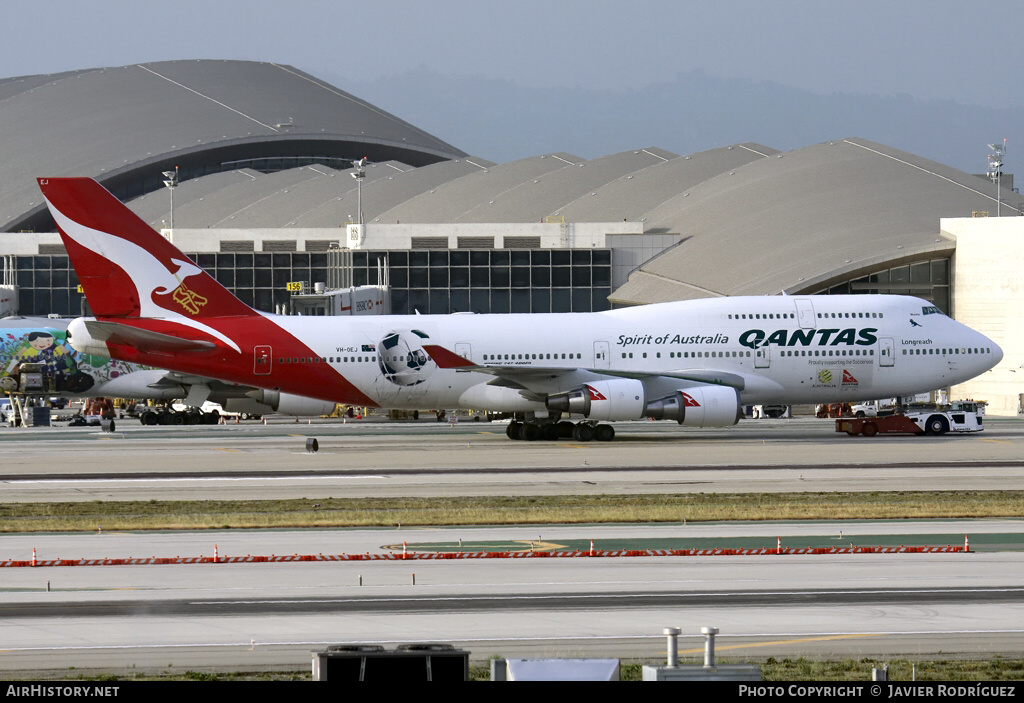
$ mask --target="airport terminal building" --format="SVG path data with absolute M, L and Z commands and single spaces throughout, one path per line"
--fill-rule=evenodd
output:
M 8 137 L 0 143 L 0 258 L 3 264 L 0 311 L 25 315 L 79 315 L 82 303 L 74 273 L 34 180 L 40 176 L 92 176 L 245 301 L 263 311 L 289 312 L 295 282 L 309 287 L 337 276 L 335 252 L 343 249 L 351 285 L 374 284 L 386 268 L 393 313 L 597 311 L 619 306 L 718 296 L 835 293 L 895 293 L 919 296 L 999 342 L 1006 354 L 1000 366 L 952 393 L 989 400 L 992 414 L 1017 414 L 1024 389 L 1022 298 L 1016 282 L 1024 252 L 1024 201 L 1004 175 L 1001 184 L 865 139 L 849 137 L 784 152 L 751 141 L 684 155 L 649 146 L 588 160 L 569 153 L 541 154 L 500 165 L 465 152 L 354 96 L 292 67 L 268 63 L 196 59 L 0 79 L 0 116 Z

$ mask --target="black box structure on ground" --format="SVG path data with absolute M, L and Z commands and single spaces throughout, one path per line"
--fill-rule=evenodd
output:
M 324 651 L 312 653 L 312 679 L 318 681 L 375 681 L 386 682 L 401 681 L 406 682 L 429 681 L 467 681 L 469 677 L 469 652 L 455 649 L 451 644 L 426 643 L 401 645 L 392 651 L 378 645 L 337 645 L 329 647 Z

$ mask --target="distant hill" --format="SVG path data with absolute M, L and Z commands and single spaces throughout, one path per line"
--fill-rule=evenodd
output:
M 445 76 L 424 68 L 363 83 L 335 75 L 322 75 L 324 79 L 396 115 L 467 152 L 499 162 L 555 151 L 564 151 L 591 158 L 633 148 L 656 146 L 683 154 L 749 140 L 784 150 L 849 136 L 864 137 L 977 174 L 986 171 L 987 143 L 1010 138 L 1006 172 L 1013 172 L 1014 128 L 1024 124 L 1024 109 L 998 109 L 965 105 L 951 101 L 917 99 L 907 95 L 887 96 L 836 93 L 821 95 L 769 82 L 717 78 L 698 71 L 678 74 L 674 81 L 625 90 L 549 89 L 522 86 L 510 81 L 465 75 Z

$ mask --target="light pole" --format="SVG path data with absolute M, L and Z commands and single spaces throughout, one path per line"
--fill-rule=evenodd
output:
M 350 175 L 357 180 L 357 223 L 361 226 L 363 223 L 363 214 L 361 206 L 361 185 L 362 181 L 365 177 L 365 165 L 368 157 L 363 157 L 362 159 L 353 162 L 353 168 L 355 169 Z
M 178 168 L 176 165 L 174 171 L 166 171 L 162 172 L 165 179 L 163 182 L 170 192 L 170 228 L 173 233 L 174 225 L 174 215 L 173 192 L 178 183 Z
M 1002 144 L 987 144 L 993 153 L 988 156 L 988 177 L 997 184 L 997 217 L 1001 216 L 1001 176 L 1004 157 L 1006 150 L 1006 139 L 1004 138 Z

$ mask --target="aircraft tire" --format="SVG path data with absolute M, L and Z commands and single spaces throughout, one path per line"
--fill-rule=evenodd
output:
M 573 438 L 574 436 L 575 424 L 570 421 L 562 421 L 557 424 L 559 431 L 560 438 Z
M 561 431 L 557 423 L 547 423 L 541 426 L 542 434 L 542 439 L 546 441 L 555 441 L 559 439 L 561 435 Z
M 536 423 L 532 422 L 522 423 L 520 430 L 520 438 L 526 441 L 535 441 L 541 438 L 541 427 Z
M 612 441 L 615 436 L 615 431 L 613 426 L 605 424 L 596 426 L 594 437 L 597 441 L 605 442 Z
M 594 429 L 590 424 L 580 423 L 575 426 L 573 436 L 576 441 L 587 442 L 594 440 Z
M 516 422 L 510 422 L 507 427 L 506 432 L 507 437 L 510 439 L 516 440 L 520 439 L 519 428 L 520 423 Z

